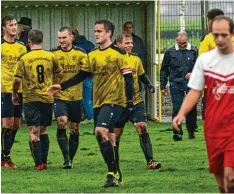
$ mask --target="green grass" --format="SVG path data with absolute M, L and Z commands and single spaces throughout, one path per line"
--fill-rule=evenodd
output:
M 105 183 L 106 167 L 100 153 L 97 142 L 92 134 L 92 124 L 80 125 L 80 144 L 78 152 L 74 160 L 74 168 L 69 170 L 62 169 L 62 155 L 58 147 L 56 139 L 56 124 L 52 125 L 49 129 L 50 142 L 49 161 L 49 170 L 37 172 L 33 170 L 33 161 L 29 151 L 28 140 L 28 131 L 26 127 L 22 127 L 16 137 L 16 142 L 12 151 L 12 159 L 17 165 L 18 169 L 2 169 L 1 183 L 3 193 L 75 193 L 94 193 L 98 192 L 105 193 L 171 193 L 218 192 L 213 175 L 208 173 L 208 166 L 202 128 L 196 134 L 196 140 L 188 140 L 186 131 L 182 142 L 173 142 L 171 131 L 168 130 L 170 124 L 159 124 L 149 123 L 149 127 L 155 158 L 163 163 L 161 170 L 146 170 L 146 164 L 139 143 L 138 137 L 132 125 L 127 125 L 125 129 L 120 147 L 120 155 L 122 171 L 125 184 L 121 187 L 117 188 L 104 188 L 101 186 Z

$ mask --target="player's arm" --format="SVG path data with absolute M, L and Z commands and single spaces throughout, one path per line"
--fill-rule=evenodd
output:
M 122 73 L 124 77 L 125 83 L 125 89 L 127 101 L 127 107 L 130 109 L 128 110 L 132 110 L 133 108 L 133 78 L 132 71 L 130 69 L 126 68 L 124 68 L 123 70 L 122 68 Z
M 64 90 L 79 83 L 83 81 L 86 77 L 91 76 L 89 63 L 88 56 L 86 53 L 80 52 L 81 57 L 80 60 L 81 65 L 81 69 L 77 75 L 70 79 L 66 81 L 61 84 L 61 90 Z
M 90 76 L 90 73 L 85 71 L 81 71 L 83 70 L 79 71 L 79 73 L 78 73 L 73 77 L 66 81 L 60 84 L 55 84 L 50 86 L 47 90 L 48 94 L 53 96 L 54 95 L 61 91 L 66 90 L 66 89 L 78 84 L 83 81 L 86 77 Z
M 142 82 L 146 85 L 150 92 L 153 93 L 155 92 L 155 88 L 152 84 L 149 78 L 145 72 L 144 69 L 142 62 L 139 60 L 138 63 L 138 71 L 137 73 L 138 77 L 140 80 Z
M 134 92 L 133 85 L 133 76 L 131 68 L 128 62 L 129 57 L 127 53 L 124 52 L 119 56 L 118 65 L 121 71 L 123 76 L 124 76 L 125 84 L 125 92 L 127 100 L 127 107 L 129 111 L 132 111 L 133 109 L 133 90 Z
M 53 61 L 53 65 L 54 79 L 54 83 L 56 84 L 60 83 L 61 77 L 62 79 L 63 70 L 61 65 L 57 59 L 55 54 L 54 53 Z
M 81 70 L 73 77 L 60 84 L 55 84 L 51 86 L 47 89 L 48 94 L 54 96 L 54 95 L 62 90 L 66 90 L 68 88 L 78 84 L 83 81 L 86 77 L 91 76 L 89 64 L 88 59 L 86 54 L 86 58 L 85 62 L 84 59 L 81 66 Z
M 17 94 L 21 84 L 23 75 L 24 75 L 24 64 L 23 60 L 20 60 L 17 64 L 17 69 L 16 67 L 15 75 L 13 80 L 13 84 L 12 99 L 12 103 L 15 105 L 19 105 L 20 102 L 18 94 Z
M 167 91 L 166 86 L 168 81 L 169 73 L 170 73 L 169 71 L 170 57 L 168 49 L 165 53 L 164 58 L 163 56 L 162 66 L 160 72 L 160 87 L 163 94 L 167 95 Z

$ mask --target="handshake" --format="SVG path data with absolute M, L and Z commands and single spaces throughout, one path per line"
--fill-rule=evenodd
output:
M 47 94 L 51 96 L 54 96 L 62 90 L 60 89 L 62 89 L 60 84 L 55 84 L 50 86 L 49 86 L 46 91 L 47 91 Z

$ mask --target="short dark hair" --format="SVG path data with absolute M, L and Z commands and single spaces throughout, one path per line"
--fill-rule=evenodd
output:
M 72 33 L 72 32 L 71 28 L 64 26 L 66 27 L 61 27 L 59 30 L 59 32 L 62 32 L 67 30 L 68 32 Z
M 124 31 L 125 32 L 123 32 L 117 36 L 116 41 L 116 43 L 119 43 L 117 42 L 122 43 L 124 37 L 129 38 L 133 37 L 132 36 L 132 35 Z
M 134 28 L 134 26 L 133 22 L 129 21 L 128 21 L 124 23 L 123 27 L 126 28 L 124 27 L 128 24 L 131 24 Z
M 43 41 L 43 35 L 42 31 L 38 30 L 31 30 L 30 32 L 29 30 L 28 37 L 29 41 L 30 40 L 32 44 L 41 44 Z
M 230 17 L 222 15 L 218 15 L 220 16 L 215 17 L 213 21 L 212 22 L 212 26 L 213 28 L 213 24 L 215 21 L 219 21 L 224 20 L 228 22 L 229 26 L 229 31 L 232 35 L 234 28 L 234 26 L 233 21 Z
M 110 31 L 111 31 L 111 39 L 114 33 L 115 27 L 113 23 L 107 20 L 98 20 L 100 21 L 96 21 L 95 24 L 95 25 L 98 24 L 103 24 L 104 25 L 104 29 L 107 31 L 105 32 Z
M 221 9 L 217 9 L 216 8 L 209 10 L 207 14 L 207 18 L 211 20 L 213 20 L 216 16 L 223 15 L 224 15 L 224 13 Z
M 5 28 L 7 21 L 17 20 L 16 19 L 13 15 L 8 14 L 10 15 L 7 15 L 3 17 L 1 22 L 1 26 L 4 26 Z
M 75 30 L 72 30 L 72 34 L 75 40 L 79 35 L 79 31 L 77 29 L 73 29 Z

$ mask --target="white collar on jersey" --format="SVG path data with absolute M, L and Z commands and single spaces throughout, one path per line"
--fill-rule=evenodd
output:
M 191 44 L 189 42 L 186 48 L 186 50 L 191 50 Z M 178 44 L 175 44 L 175 49 L 178 50 L 179 50 L 179 48 Z

